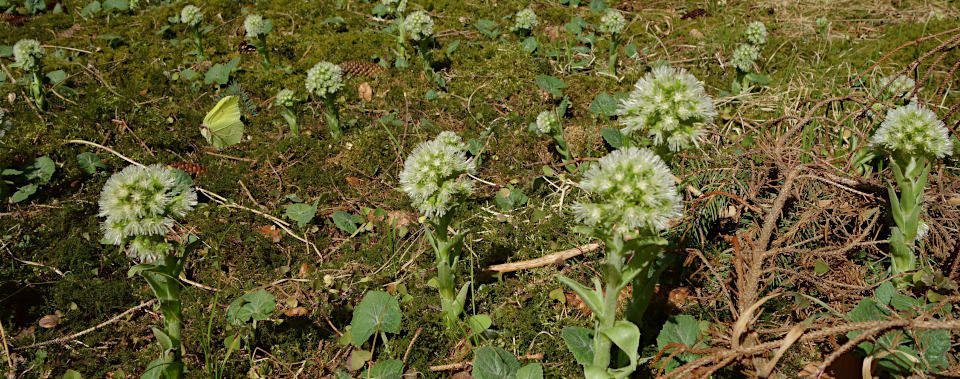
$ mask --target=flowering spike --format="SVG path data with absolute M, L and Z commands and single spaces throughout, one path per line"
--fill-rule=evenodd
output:
M 433 140 L 424 142 L 415 147 L 404 163 L 404 169 L 400 174 L 401 189 L 411 198 L 413 205 L 428 217 L 441 217 L 461 199 L 473 193 L 473 180 L 461 178 L 466 174 L 475 173 L 475 162 L 466 158 L 466 146 L 455 133 L 447 131 L 440 134 Z
M 305 82 L 307 90 L 311 93 L 321 98 L 324 98 L 337 92 L 342 87 L 342 69 L 338 66 L 326 61 L 322 61 L 313 66 L 307 73 L 307 77 Z
M 701 82 L 684 70 L 667 67 L 657 67 L 638 81 L 628 98 L 621 101 L 617 111 L 620 124 L 624 126 L 622 133 L 626 135 L 636 131 L 644 131 L 656 145 L 667 145 L 671 151 L 678 151 L 692 146 L 697 146 L 701 138 L 705 133 L 700 126 L 712 124 L 716 113 L 713 101 L 706 93 Z
M 928 158 L 940 158 L 952 154 L 953 146 L 944 124 L 935 113 L 925 107 L 913 103 L 909 105 L 899 107 L 888 111 L 886 118 L 874 135 L 871 142 L 880 146 L 896 154 L 901 154 L 905 156 L 922 156 Z

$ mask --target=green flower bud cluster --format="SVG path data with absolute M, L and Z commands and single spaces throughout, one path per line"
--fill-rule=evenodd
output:
M 930 110 L 915 103 L 889 110 L 886 118 L 870 141 L 899 156 L 906 157 L 942 158 L 952 153 L 953 146 L 944 123 Z
M 410 14 L 404 19 L 404 28 L 409 34 L 410 38 L 417 41 L 428 38 L 433 34 L 434 23 L 431 17 L 424 11 L 418 11 Z
M 610 9 L 602 16 L 600 24 L 601 26 L 601 31 L 605 33 L 616 34 L 622 32 L 626 25 L 626 20 L 622 14 L 622 13 L 616 10 Z
M 883 89 L 883 93 L 879 94 L 879 95 L 891 98 L 896 98 L 904 95 L 909 91 L 913 90 L 916 84 L 914 80 L 904 75 L 897 75 L 895 76 L 889 76 L 881 78 L 878 83 L 878 90 Z
M 193 5 L 187 5 L 182 9 L 180 19 L 182 23 L 192 26 L 198 26 L 202 21 L 204 16 L 200 8 Z
M 305 85 L 308 92 L 320 98 L 324 98 L 337 92 L 342 86 L 342 71 L 341 67 L 326 61 L 322 61 L 313 66 L 307 73 Z
M 44 51 L 39 42 L 33 39 L 23 39 L 15 43 L 13 49 L 14 58 L 16 65 L 27 71 L 33 71 L 40 66 L 40 59 L 44 56 Z
M 654 232 L 668 228 L 670 220 L 682 215 L 682 203 L 670 170 L 659 156 L 650 150 L 631 147 L 615 151 L 601 158 L 598 163 L 585 173 L 579 186 L 592 195 L 596 202 L 576 202 L 572 208 L 578 220 L 589 226 L 596 226 L 622 233 L 626 233 L 638 228 Z
M 554 131 L 558 131 L 560 128 L 560 124 L 556 112 L 552 111 L 543 111 L 537 116 L 536 121 L 536 127 L 538 132 L 542 134 L 549 134 Z
M 747 42 L 740 44 L 734 49 L 729 65 L 735 67 L 742 72 L 751 72 L 754 67 L 754 63 L 760 54 L 760 49 L 767 41 L 768 32 L 764 24 L 759 21 L 755 21 L 748 24 L 744 31 L 743 37 Z
M 154 262 L 173 248 L 164 237 L 173 225 L 175 217 L 184 217 L 197 203 L 197 195 L 193 188 L 193 182 L 189 175 L 182 171 L 169 169 L 158 164 L 144 167 L 135 165 L 129 166 L 110 177 L 104 186 L 99 199 L 100 216 L 106 218 L 101 225 L 105 241 L 111 244 L 126 246 L 127 254 L 143 263 Z
M 744 32 L 744 38 L 751 44 L 758 46 L 765 44 L 767 40 L 767 31 L 765 25 L 759 21 L 756 21 L 749 23 Z
M 531 30 L 539 25 L 539 21 L 534 11 L 530 8 L 526 8 L 519 11 L 515 14 L 514 19 L 515 24 L 512 28 L 513 31 L 522 30 Z
M 255 14 L 249 14 L 244 21 L 244 25 L 247 37 L 254 38 L 258 38 L 267 33 L 267 22 L 261 15 Z
M 281 89 L 276 96 L 275 104 L 278 106 L 292 107 L 296 104 L 297 100 L 293 91 L 288 89 Z
M 464 198 L 472 194 L 474 190 L 473 181 L 465 176 L 476 171 L 475 161 L 466 157 L 467 147 L 455 133 L 447 131 L 441 133 L 433 140 L 424 142 L 415 147 L 406 160 L 400 178 L 401 189 L 410 197 L 414 206 L 427 217 L 439 217 L 445 214 Z
M 678 151 L 698 144 L 705 132 L 701 126 L 713 124 L 713 119 L 717 114 L 713 100 L 707 95 L 701 82 L 683 69 L 676 69 L 669 67 L 658 67 L 636 82 L 634 89 L 627 98 L 621 101 L 618 108 L 619 122 L 624 127 L 621 131 L 625 136 L 635 131 L 645 133 L 647 137 L 652 138 L 655 145 L 667 145 L 671 151 Z

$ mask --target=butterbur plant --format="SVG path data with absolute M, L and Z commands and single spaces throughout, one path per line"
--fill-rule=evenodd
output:
M 560 120 L 561 114 L 557 109 L 551 109 L 540 113 L 537 117 L 535 122 L 530 125 L 530 129 L 536 133 L 549 136 L 554 142 L 556 151 L 559 153 L 564 161 L 572 161 L 573 157 L 563 132 L 563 127 Z
M 474 192 L 474 183 L 468 176 L 476 171 L 475 161 L 466 157 L 467 147 L 455 133 L 447 131 L 441 133 L 433 140 L 422 143 L 415 147 L 404 163 L 404 168 L 399 177 L 401 188 L 410 198 L 413 204 L 426 219 L 426 233 L 431 246 L 435 253 L 437 274 L 430 282 L 438 288 L 440 296 L 443 322 L 449 328 L 455 327 L 464 308 L 469 282 L 465 283 L 457 290 L 455 282 L 454 272 L 460 257 L 463 241 L 466 231 L 461 231 L 451 236 L 449 231 L 454 209 Z
M 330 132 L 333 139 L 339 139 L 342 135 L 339 119 L 339 110 L 335 101 L 337 92 L 342 86 L 342 71 L 341 67 L 326 61 L 322 61 L 313 66 L 308 72 L 305 83 L 306 88 L 310 94 L 323 102 L 325 106 L 325 115 Z
M 671 154 L 698 144 L 705 134 L 704 127 L 712 124 L 717 113 L 712 99 L 706 93 L 702 83 L 691 74 L 682 69 L 661 66 L 656 68 L 635 83 L 634 89 L 626 99 L 621 100 L 616 113 L 623 128 L 621 130 L 626 145 L 638 145 L 640 141 L 635 134 L 640 134 L 660 150 L 661 155 L 667 157 Z
M 873 136 L 871 142 L 889 153 L 890 163 L 894 179 L 900 191 L 899 196 L 892 183 L 888 187 L 890 209 L 894 224 L 891 228 L 890 244 L 892 258 L 891 273 L 898 274 L 914 270 L 916 266 L 916 259 L 913 250 L 922 224 L 920 217 L 923 205 L 923 193 L 933 160 L 951 155 L 953 146 L 944 124 L 931 110 L 916 104 L 910 104 L 889 111 L 880 127 Z
M 767 41 L 768 33 L 764 23 L 757 21 L 753 21 L 744 29 L 743 38 L 746 42 L 737 45 L 733 52 L 728 65 L 736 68 L 737 72 L 737 77 L 733 82 L 731 90 L 734 94 L 738 94 L 744 89 L 749 88 L 750 82 L 754 82 L 762 84 L 769 83 L 770 79 L 766 76 L 755 74 L 755 61 L 759 58 L 761 48 Z
M 268 19 L 264 19 L 261 15 L 255 14 L 250 14 L 245 18 L 244 25 L 247 38 L 249 38 L 252 44 L 263 58 L 263 66 L 267 68 L 272 67 L 269 56 L 269 52 L 266 39 L 272 28 L 272 21 Z
M 595 321 L 593 331 L 575 326 L 563 330 L 564 339 L 588 378 L 626 378 L 637 368 L 640 331 L 637 325 L 629 321 L 617 319 L 617 306 L 620 293 L 630 284 L 645 278 L 666 241 L 657 233 L 669 227 L 669 221 L 682 213 L 681 199 L 674 183 L 672 174 L 662 159 L 651 150 L 629 147 L 611 152 L 584 174 L 579 187 L 590 195 L 592 201 L 574 203 L 573 211 L 578 220 L 584 224 L 578 230 L 605 243 L 605 258 L 600 264 L 600 277 L 593 278 L 593 289 L 563 275 L 558 275 L 558 279 L 576 292 L 593 313 Z M 626 367 L 611 367 L 615 356 L 614 345 L 630 359 Z M 587 350 L 575 341 L 592 340 L 592 350 Z
M 100 216 L 105 218 L 101 226 L 104 236 L 104 242 L 122 247 L 129 256 L 140 263 L 129 270 L 128 276 L 139 274 L 147 281 L 158 300 L 164 323 L 164 329 L 152 328 L 162 350 L 161 357 L 151 362 L 144 377 L 181 378 L 185 370 L 181 354 L 181 330 L 183 326 L 180 296 L 179 278 L 186 254 L 195 246 L 190 240 L 196 238 L 190 235 L 173 241 L 166 238 L 177 218 L 185 216 L 198 203 L 192 180 L 188 174 L 180 170 L 168 169 L 161 165 L 142 166 L 131 165 L 110 177 L 104 186 L 99 200 Z
M 180 19 L 181 23 L 185 24 L 190 28 L 190 32 L 192 36 L 196 55 L 200 61 L 206 60 L 204 56 L 200 26 L 204 16 L 202 10 L 196 6 L 192 5 L 187 5 L 181 10 Z
M 417 11 L 408 15 L 403 22 L 403 27 L 409 35 L 410 39 L 417 42 L 416 50 L 421 60 L 423 67 L 423 71 L 428 81 L 433 83 L 435 75 L 429 55 L 430 47 L 433 41 L 433 34 L 434 22 L 430 16 L 424 11 Z
M 298 109 L 300 101 L 296 97 L 293 91 L 288 89 L 283 89 L 276 94 L 275 105 L 280 109 L 282 117 L 284 118 L 290 128 L 291 133 L 294 137 L 299 136 L 299 129 L 297 117 Z
M 37 40 L 29 39 L 23 39 L 14 44 L 13 51 L 15 61 L 14 66 L 19 67 L 23 70 L 28 77 L 26 81 L 30 95 L 38 108 L 43 109 L 45 104 L 45 93 L 43 88 L 41 76 L 42 68 L 42 59 L 45 51 Z
M 602 32 L 609 35 L 610 39 L 609 41 L 610 45 L 609 49 L 608 70 L 611 74 L 616 75 L 616 65 L 618 52 L 619 38 L 620 33 L 622 32 L 626 25 L 626 21 L 622 13 L 616 10 L 610 9 L 602 16 L 600 26 Z
M 525 36 L 531 33 L 535 27 L 539 25 L 539 21 L 535 12 L 529 8 L 518 11 L 514 16 L 514 24 L 510 30 L 522 36 Z

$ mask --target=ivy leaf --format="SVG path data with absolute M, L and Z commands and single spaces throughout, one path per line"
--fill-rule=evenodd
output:
M 345 233 L 352 234 L 356 232 L 358 228 L 358 224 L 362 224 L 362 219 L 355 215 L 346 212 L 340 211 L 335 211 L 332 216 L 333 221 L 337 228 L 345 232 Z
M 387 292 L 379 291 L 370 291 L 364 297 L 354 310 L 352 320 L 350 325 L 354 344 L 359 347 L 372 336 L 378 332 L 388 332 L 395 333 L 399 331 L 402 317 L 398 301 Z
M 274 296 L 265 290 L 259 290 L 244 295 L 233 301 L 228 308 L 226 316 L 226 320 L 237 325 L 246 323 L 252 320 L 257 321 L 266 320 L 276 310 L 276 305 Z
M 224 85 L 228 83 L 230 74 L 237 70 L 237 67 L 240 62 L 240 58 L 235 58 L 225 64 L 216 64 L 209 69 L 205 75 L 204 82 L 207 85 L 215 83 L 220 85 Z
M 605 92 L 602 92 L 595 97 L 591 104 L 590 109 L 591 113 L 603 117 L 610 117 L 615 115 L 617 108 L 617 99 Z
M 606 3 L 602 0 L 592 0 L 589 7 L 592 12 L 599 13 L 603 12 L 607 7 Z
M 116 10 L 121 11 L 125 11 L 129 9 L 129 5 L 128 0 L 105 0 L 103 3 L 103 10 L 106 11 Z
M 372 367 L 368 370 L 363 372 L 360 376 L 360 378 L 378 379 L 401 379 L 403 372 L 403 362 L 395 359 L 391 359 L 389 360 L 379 361 Z
M 516 379 L 543 379 L 543 373 L 542 366 L 538 363 L 531 363 L 526 365 L 519 369 L 516 373 Z
M 51 179 L 55 171 L 55 163 L 48 156 L 43 156 L 35 159 L 23 169 L 25 179 L 38 184 L 45 184 Z
M 496 38 L 499 34 L 499 31 L 496 29 L 497 23 L 491 20 L 487 19 L 481 19 L 476 22 L 475 27 L 483 34 L 492 39 Z
M 68 369 L 64 374 L 61 379 L 83 379 L 82 375 L 78 372 L 74 370 L 70 369 Z
M 535 37 L 530 36 L 523 40 L 522 45 L 522 49 L 527 52 L 529 53 L 533 53 L 539 47 L 539 43 Z
M 492 321 L 489 315 L 483 314 L 472 315 L 468 320 L 468 326 L 471 332 L 471 335 L 476 335 L 485 331 L 492 325 Z
M 664 325 L 657 337 L 657 347 L 661 350 L 673 343 L 678 343 L 692 348 L 696 347 L 700 332 L 700 325 L 696 318 L 689 315 L 672 316 Z M 688 361 L 694 359 L 696 355 L 689 353 L 682 353 L 674 357 L 678 360 L 671 359 L 670 361 L 665 362 L 665 371 L 669 371 L 678 366 L 677 360 Z
M 285 211 L 286 217 L 297 222 L 298 227 L 302 228 L 312 220 L 317 210 L 317 204 L 316 202 L 312 205 L 303 203 L 299 203 L 286 206 Z
M 30 196 L 36 193 L 38 186 L 34 184 L 29 184 L 19 188 L 9 199 L 10 204 L 19 202 L 25 200 Z
M 486 346 L 480 348 L 475 351 L 473 366 L 471 374 L 475 379 L 493 379 L 512 378 L 520 368 L 519 363 L 513 354 L 499 347 Z
M 47 73 L 46 76 L 49 79 L 50 83 L 56 86 L 60 85 L 67 78 L 67 74 L 62 70 L 56 70 Z
M 78 166 L 80 170 L 87 174 L 92 174 L 96 173 L 97 168 L 106 169 L 106 165 L 100 160 L 96 154 L 89 152 L 85 152 L 77 155 Z
M 100 12 L 102 8 L 100 2 L 95 0 L 84 7 L 81 11 L 80 15 L 86 18 L 91 17 Z
M 623 145 L 623 136 L 619 130 L 614 128 L 601 128 L 600 133 L 606 143 L 615 149 L 620 149 Z
M 568 87 L 568 85 L 560 79 L 549 75 L 545 75 L 541 74 L 536 77 L 535 81 L 540 88 L 554 95 L 555 96 L 560 97 L 564 94 L 560 91 Z

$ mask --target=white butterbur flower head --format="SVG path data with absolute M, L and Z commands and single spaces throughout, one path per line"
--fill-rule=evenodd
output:
M 293 91 L 288 89 L 281 89 L 276 96 L 275 104 L 278 106 L 292 107 L 296 104 L 297 100 Z
M 475 172 L 475 161 L 466 157 L 466 146 L 454 132 L 442 132 L 434 140 L 423 142 L 416 146 L 404 163 L 404 169 L 400 174 L 401 189 L 410 197 L 414 206 L 427 217 L 438 217 L 442 216 L 464 198 L 474 192 L 473 181 L 465 175 Z
M 22 39 L 13 45 L 13 53 L 16 64 L 26 71 L 32 71 L 39 66 L 39 62 L 43 55 L 44 51 L 39 42 L 33 39 Z
M 601 31 L 605 33 L 616 34 L 621 32 L 626 27 L 626 20 L 620 11 L 610 9 L 601 17 Z
M 322 98 L 335 93 L 342 87 L 342 68 L 329 62 L 324 61 L 318 63 L 308 71 L 305 84 L 308 91 L 312 94 Z
M 182 23 L 187 24 L 191 26 L 197 26 L 202 22 L 203 18 L 203 14 L 200 8 L 193 5 L 186 5 L 182 10 L 180 19 Z
M 766 43 L 767 39 L 767 31 L 765 25 L 759 21 L 756 21 L 749 23 L 744 32 L 744 36 L 747 41 L 751 44 L 756 45 L 762 45 Z
M 914 89 L 916 83 L 914 80 L 904 75 L 898 75 L 896 76 L 890 76 L 879 79 L 878 90 L 885 88 L 882 94 L 891 97 L 899 97 Z
M 420 40 L 428 38 L 433 34 L 434 23 L 431 17 L 424 11 L 419 11 L 409 14 L 404 21 L 404 27 L 413 40 Z
M 558 131 L 560 128 L 560 124 L 556 112 L 552 111 L 543 111 L 538 115 L 536 119 L 536 123 L 537 131 L 542 134 L 548 134 L 554 131 Z
M 99 200 L 100 216 L 106 218 L 101 226 L 106 241 L 115 245 L 127 245 L 128 254 L 144 263 L 153 262 L 171 249 L 170 245 L 164 241 L 164 236 L 173 225 L 175 217 L 182 217 L 197 204 L 197 196 L 189 175 L 181 171 L 169 169 L 161 165 L 141 166 L 131 165 L 110 177 L 104 186 Z
M 539 25 L 539 21 L 534 11 L 530 8 L 526 8 L 519 11 L 515 14 L 514 19 L 515 24 L 511 29 L 515 31 L 520 30 L 532 30 Z
M 591 194 L 595 202 L 579 202 L 574 204 L 573 210 L 578 220 L 587 225 L 610 229 L 616 232 L 625 233 L 639 228 L 654 232 L 668 228 L 670 219 L 682 216 L 682 203 L 670 170 L 659 156 L 650 150 L 630 147 L 615 151 L 601 158 L 598 163 L 585 173 L 580 187 Z
M 871 140 L 872 143 L 879 145 L 895 154 L 900 154 L 910 157 L 941 158 L 951 154 L 953 147 L 947 130 L 943 122 L 930 110 L 915 103 L 889 110 L 885 119 Z
M 621 132 L 626 135 L 636 131 L 645 133 L 657 145 L 667 145 L 671 151 L 678 151 L 693 146 L 698 146 L 700 138 L 706 133 L 702 127 L 713 123 L 716 112 L 713 101 L 706 93 L 701 82 L 684 70 L 667 67 L 657 67 L 638 81 L 627 99 L 621 100 L 617 112 L 622 128 Z
M 744 72 L 750 72 L 753 68 L 754 61 L 759 57 L 759 50 L 755 45 L 749 44 L 741 44 L 734 50 L 730 65 L 735 67 Z
M 254 38 L 258 38 L 267 34 L 267 22 L 261 15 L 255 14 L 251 14 L 246 17 L 244 24 L 246 32 L 247 37 Z

